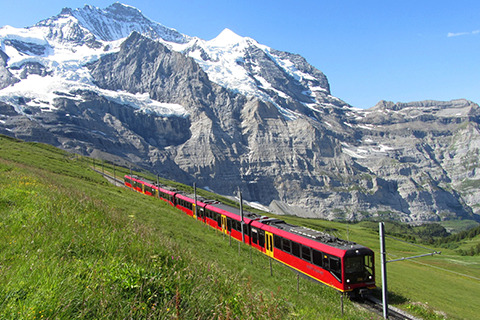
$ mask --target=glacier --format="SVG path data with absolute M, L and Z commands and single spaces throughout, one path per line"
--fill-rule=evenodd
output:
M 52 79 L 43 79 L 51 84 L 50 88 L 57 86 L 57 91 L 74 90 L 75 84 L 81 89 L 93 90 L 100 93 L 92 82 L 85 65 L 97 60 L 102 56 L 118 51 L 121 44 L 132 32 L 136 32 L 160 42 L 173 50 L 187 54 L 197 62 L 208 75 L 210 80 L 230 90 L 274 104 L 284 115 L 286 119 L 296 119 L 296 112 L 278 101 L 297 98 L 287 96 L 282 90 L 260 75 L 261 67 L 253 61 L 249 71 L 244 66 L 245 56 L 252 48 L 260 50 L 284 72 L 294 79 L 306 83 L 302 93 L 306 98 L 305 104 L 323 105 L 326 100 L 338 101 L 334 104 L 347 104 L 330 95 L 328 86 L 320 85 L 325 80 L 316 78 L 297 68 L 291 60 L 278 56 L 270 47 L 260 44 L 252 38 L 239 36 L 230 29 L 225 29 L 216 37 L 208 41 L 182 34 L 174 29 L 166 27 L 145 17 L 139 9 L 120 3 L 116 3 L 104 9 L 89 5 L 76 9 L 64 8 L 59 15 L 43 20 L 33 26 L 25 28 L 15 28 L 8 26 L 0 28 L 0 48 L 9 58 L 7 67 L 18 77 L 25 63 L 38 63 L 48 70 Z M 0 101 L 13 103 L 15 95 L 28 95 L 26 85 L 17 85 L 5 91 L 0 91 Z M 43 54 L 39 55 L 23 50 L 19 46 L 12 45 L 12 41 L 44 48 Z M 168 105 L 159 109 L 149 108 L 150 111 L 178 114 L 173 110 L 167 111 Z M 41 94 L 45 94 L 47 84 L 43 84 Z M 49 101 L 54 98 L 53 90 L 49 95 Z M 138 105 L 145 105 L 145 101 L 138 101 Z M 320 109 L 315 107 L 310 109 L 316 111 Z M 33 85 L 30 90 L 36 91 Z M 36 83 L 34 79 L 28 82 Z M 16 104 L 17 109 L 22 109 Z

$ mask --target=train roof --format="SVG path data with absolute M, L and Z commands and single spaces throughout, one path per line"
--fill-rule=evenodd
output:
M 154 182 L 149 180 L 142 177 L 139 177 L 135 175 L 129 176 L 131 175 L 125 175 L 125 179 L 126 178 L 139 182 L 141 182 L 148 186 L 153 187 L 172 195 L 178 192 L 179 191 L 175 188 L 161 184 L 157 184 L 157 182 Z
M 322 244 L 342 250 L 348 250 L 352 249 L 357 250 L 365 248 L 365 247 L 354 242 L 341 239 L 325 232 L 320 231 L 300 226 L 290 224 L 280 219 L 263 216 L 246 211 L 244 211 L 244 217 L 248 219 L 256 221 L 255 225 L 260 227 L 260 224 L 266 225 L 280 230 L 284 232 L 276 232 L 278 235 L 285 236 L 294 240 L 298 237 L 306 238 L 318 244 Z M 214 207 L 227 212 L 232 213 L 240 217 L 240 209 L 220 203 L 210 204 L 210 207 Z M 294 235 L 293 237 L 286 234 Z
M 306 227 L 289 224 L 282 220 L 276 219 L 271 219 L 267 220 L 260 220 L 259 222 L 281 230 L 290 234 L 311 240 L 312 241 L 319 244 L 323 244 L 332 247 L 343 250 L 349 250 L 353 249 L 356 250 L 365 248 L 365 247 L 354 242 L 342 239 L 322 231 L 311 229 Z
M 239 217 L 241 216 L 241 212 L 239 208 L 233 207 L 230 206 L 217 201 L 211 203 L 207 203 L 208 207 L 205 208 L 210 209 L 212 209 L 212 207 L 218 209 L 217 212 L 221 213 L 221 211 L 225 211 L 233 214 L 238 216 Z M 243 214 L 244 218 L 247 218 L 251 220 L 260 220 L 263 216 L 244 210 L 243 209 Z

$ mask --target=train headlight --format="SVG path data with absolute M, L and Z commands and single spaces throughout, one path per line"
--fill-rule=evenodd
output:
M 346 282 L 349 283 L 350 283 L 350 279 L 347 279 Z
M 372 278 L 371 274 L 368 278 L 369 278 L 370 281 Z

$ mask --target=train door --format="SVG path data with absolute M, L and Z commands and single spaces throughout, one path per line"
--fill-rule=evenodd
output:
M 223 233 L 228 234 L 227 219 L 227 217 L 223 215 L 221 216 L 222 228 L 222 232 L 225 232 Z
M 195 201 L 192 205 L 192 214 L 193 218 L 197 219 L 195 218 L 197 218 L 196 211 L 196 206 Z
M 273 257 L 273 234 L 269 232 L 265 232 L 265 252 L 267 256 L 272 257 Z
M 201 221 L 205 222 L 205 217 L 204 219 L 205 214 L 204 212 L 204 208 L 197 206 L 197 219 L 201 220 Z

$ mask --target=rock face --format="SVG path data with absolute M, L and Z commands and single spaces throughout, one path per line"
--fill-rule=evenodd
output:
M 133 163 L 171 179 L 208 188 L 225 195 L 232 195 L 239 187 L 247 200 L 259 202 L 280 213 L 322 218 L 356 220 L 375 217 L 414 222 L 454 219 L 480 219 L 479 207 L 480 201 L 478 164 L 480 144 L 480 106 L 466 100 L 395 103 L 382 101 L 369 110 L 357 110 L 331 95 L 327 77 L 300 56 L 272 49 L 226 30 L 211 42 L 189 37 L 147 20 L 138 10 L 117 3 L 104 10 L 87 6 L 82 9 L 64 9 L 62 13 L 25 30 L 0 29 L 0 117 L 0 133 L 24 139 L 45 142 L 72 151 L 126 164 Z M 65 52 L 78 55 L 77 62 L 61 59 L 50 52 Z M 100 28 L 101 23 L 108 23 L 108 27 Z M 44 35 L 38 39 L 32 33 Z
M 1 49 L 0 52 L 0 90 L 5 88 L 19 81 L 17 78 L 15 78 L 13 74 L 8 70 L 7 65 L 8 57 Z

